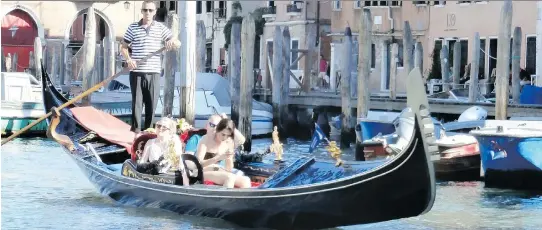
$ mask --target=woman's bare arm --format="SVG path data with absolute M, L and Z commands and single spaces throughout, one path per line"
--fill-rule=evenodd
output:
M 230 154 L 225 160 L 225 169 L 231 173 L 234 167 L 234 154 Z M 228 145 L 228 149 L 227 152 L 234 152 L 234 144 L 232 141 L 231 144 Z

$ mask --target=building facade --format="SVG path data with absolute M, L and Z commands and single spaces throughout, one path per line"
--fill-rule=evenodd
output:
M 318 44 L 316 48 L 318 54 L 313 57 L 319 57 L 321 53 L 328 61 L 330 56 L 330 38 L 326 35 L 330 33 L 331 25 L 330 17 L 331 11 L 326 2 L 316 1 L 266 1 L 267 13 L 263 16 L 266 20 L 264 32 L 260 41 L 260 67 L 263 79 L 262 86 L 269 88 L 271 83 L 270 72 L 272 65 L 273 40 L 276 26 L 280 26 L 282 30 L 286 25 L 289 29 L 291 40 L 290 49 L 307 49 L 307 39 L 310 27 L 316 27 L 318 32 L 318 36 L 316 40 Z M 303 74 L 304 64 L 302 59 L 298 62 L 293 64 L 291 67 L 293 73 L 298 78 Z M 290 58 L 292 62 L 298 57 L 299 53 L 293 52 Z M 295 81 L 290 81 L 290 87 L 295 89 L 299 87 Z M 313 61 L 316 62 L 320 60 L 319 58 Z M 319 65 L 312 65 L 316 67 Z
M 224 28 L 229 18 L 234 15 L 241 16 L 245 16 L 262 6 L 261 1 L 196 1 L 196 16 L 197 20 L 201 20 L 204 22 L 206 29 L 206 38 L 207 42 L 206 47 L 206 67 L 207 71 L 215 71 L 220 64 L 224 65 L 228 62 L 227 55 L 227 51 L 224 46 L 226 42 L 224 34 Z M 234 4 L 238 2 L 238 6 Z
M 64 50 L 68 55 L 63 55 L 67 60 L 60 60 L 60 63 L 76 63 L 80 61 L 76 55 L 83 43 L 85 30 L 86 14 L 90 6 L 94 6 L 96 17 L 96 34 L 99 47 L 106 36 L 114 43 L 115 51 L 118 56 L 118 44 L 122 39 L 125 31 L 129 24 L 142 18 L 140 11 L 142 1 L 95 2 L 45 1 L 1 1 L 2 17 L 2 55 L 17 53 L 19 57 L 18 66 L 18 71 L 24 71 L 29 65 L 29 52 L 33 50 L 34 37 L 40 37 L 43 46 L 44 62 L 50 71 L 54 52 L 58 57 Z M 74 71 L 78 70 L 77 64 L 72 65 Z M 98 58 L 102 63 L 105 58 Z M 29 32 L 20 33 L 23 31 L 35 31 Z M 57 73 L 62 70 L 56 69 Z
M 492 70 L 496 67 L 497 51 L 497 38 L 500 25 L 500 12 L 504 1 L 331 1 L 331 17 L 332 25 L 331 72 L 332 78 L 336 77 L 339 69 L 342 36 L 345 26 L 349 25 L 356 36 L 364 7 L 371 10 L 373 24 L 372 29 L 372 38 L 370 89 L 374 93 L 386 93 L 389 89 L 389 68 L 391 57 L 391 43 L 399 43 L 399 61 L 397 73 L 397 92 L 406 92 L 406 78 L 408 73 L 402 67 L 403 48 L 402 44 L 404 21 L 409 21 L 414 40 L 422 43 L 423 49 L 423 69 L 424 77 L 429 77 L 431 68 L 433 51 L 438 56 L 441 48 L 444 44 L 448 47 L 451 61 L 453 54 L 453 43 L 461 42 L 461 69 L 471 61 L 474 34 L 478 32 L 481 39 L 480 73 L 487 79 L 491 74 Z M 513 9 L 512 30 L 519 25 L 522 29 L 521 68 L 535 75 L 536 54 L 535 56 L 537 10 L 536 1 L 513 1 Z M 357 46 L 353 57 L 357 62 Z M 357 68 L 352 71 L 357 74 Z

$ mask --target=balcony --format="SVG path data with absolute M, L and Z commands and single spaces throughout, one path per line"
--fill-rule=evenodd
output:
M 297 5 L 299 4 L 288 4 L 287 7 L 287 15 L 293 16 L 297 16 L 302 14 L 301 13 L 302 10 L 300 6 Z
M 266 7 L 262 16 L 266 21 L 273 21 L 276 17 L 276 6 L 268 6 L 267 9 Z

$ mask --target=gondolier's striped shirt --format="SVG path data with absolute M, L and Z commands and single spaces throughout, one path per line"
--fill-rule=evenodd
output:
M 159 22 L 154 21 L 145 29 L 142 24 L 142 19 L 141 21 L 130 24 L 124 36 L 124 41 L 129 44 L 131 43 L 131 47 L 132 51 L 131 58 L 137 62 L 142 59 L 147 55 L 163 47 L 163 42 L 172 38 L 172 33 L 166 26 Z M 134 72 L 157 73 L 161 73 L 161 55 L 156 55 L 146 60 L 148 61 L 140 63 L 136 69 L 132 70 Z

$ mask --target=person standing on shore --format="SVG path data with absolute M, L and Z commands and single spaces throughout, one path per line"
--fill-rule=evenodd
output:
M 121 48 L 121 52 L 125 59 L 128 67 L 130 71 L 129 75 L 132 98 L 132 106 L 131 131 L 138 133 L 141 131 L 151 127 L 160 91 L 161 56 L 156 55 L 139 64 L 136 63 L 149 54 L 162 48 L 163 41 L 167 50 L 177 49 L 180 45 L 179 39 L 173 38 L 171 31 L 163 24 L 154 20 L 156 12 L 156 4 L 152 1 L 143 1 L 141 11 L 143 16 L 141 20 L 130 24 L 125 33 Z M 145 120 L 143 128 L 141 125 L 143 104 L 145 107 Z M 130 45 L 132 50 L 131 54 L 127 51 Z

